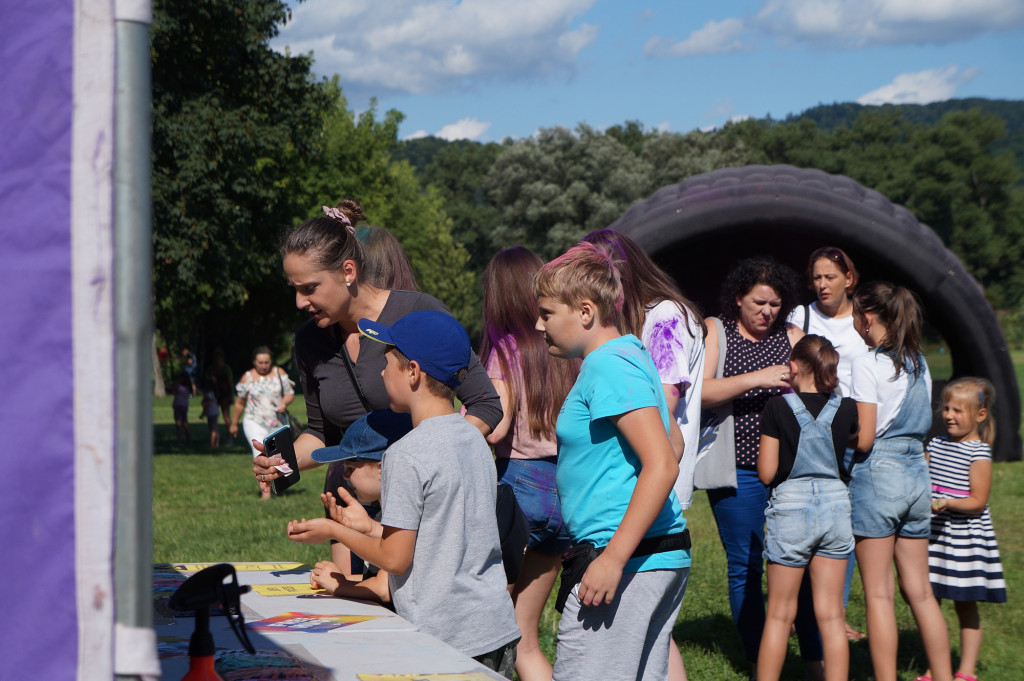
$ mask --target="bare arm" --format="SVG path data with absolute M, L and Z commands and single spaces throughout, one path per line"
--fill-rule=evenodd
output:
M 877 405 L 872 403 L 856 402 L 860 429 L 857 438 L 856 450 L 863 452 L 869 452 L 874 443 L 877 420 Z
M 388 579 L 388 573 L 382 570 L 372 577 L 358 581 L 348 579 L 336 564 L 330 561 L 322 561 L 317 563 L 310 575 L 310 584 L 315 588 L 322 588 L 337 597 L 374 601 L 386 603 L 391 601 Z
M 790 383 L 782 378 L 788 375 L 789 368 L 785 365 L 776 365 L 752 372 L 724 378 L 715 378 L 720 353 L 716 322 L 710 318 L 707 322 L 708 334 L 705 340 L 705 368 L 701 401 L 702 407 L 708 408 L 718 406 L 734 399 L 753 389 L 762 388 L 766 389 L 788 387 Z M 801 337 L 803 332 L 797 329 Z
M 678 464 L 683 455 L 685 444 L 682 433 L 675 420 L 674 415 L 682 395 L 685 390 L 682 383 L 674 384 L 664 384 L 663 382 L 662 387 L 665 395 L 671 422 L 669 430 L 669 438 Z
M 763 434 L 760 439 L 760 445 L 757 465 L 758 477 L 763 484 L 768 485 L 773 481 L 778 470 L 779 462 L 779 439 Z
M 402 574 L 410 568 L 412 562 L 417 531 L 384 526 L 381 538 L 368 536 L 327 518 L 315 518 L 309 520 L 293 521 L 288 524 L 288 535 L 291 540 L 309 544 L 321 543 L 334 539 L 345 545 L 354 553 L 384 570 L 393 574 Z
M 654 407 L 645 407 L 610 418 L 636 453 L 642 465 L 635 487 L 623 518 L 604 551 L 589 567 L 581 580 L 578 594 L 583 605 L 612 602 L 625 565 L 663 507 L 678 474 L 678 466 L 658 409 Z
M 969 471 L 969 482 L 970 496 L 962 498 L 940 499 L 933 502 L 933 509 L 939 511 L 947 509 L 965 513 L 975 514 L 980 513 L 984 510 L 990 494 L 992 479 L 992 462 L 988 459 L 972 461 Z
M 486 435 L 487 442 L 491 444 L 496 444 L 500 442 L 505 438 L 511 427 L 512 423 L 512 418 L 510 400 L 510 395 L 507 382 L 501 379 L 492 378 L 491 381 L 499 397 L 503 414 L 502 418 L 489 435 Z M 472 418 L 467 415 L 467 419 Z M 474 423 L 479 428 L 480 426 Z

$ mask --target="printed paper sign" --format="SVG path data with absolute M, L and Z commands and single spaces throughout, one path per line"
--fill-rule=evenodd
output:
M 304 583 L 286 584 L 260 584 L 251 586 L 253 591 L 263 596 L 282 596 L 297 595 L 324 594 L 327 592 L 321 588 L 313 588 L 308 581 Z
M 241 562 L 239 563 L 229 563 L 238 571 L 271 571 L 292 570 L 308 566 L 299 562 Z M 174 563 L 170 564 L 158 564 L 154 565 L 154 569 L 173 569 L 179 572 L 195 572 L 220 563 Z

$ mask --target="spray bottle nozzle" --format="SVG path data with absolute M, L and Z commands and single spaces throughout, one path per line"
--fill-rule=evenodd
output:
M 219 605 L 223 607 L 231 627 L 239 641 L 250 654 L 255 652 L 245 630 L 240 601 L 241 594 L 251 591 L 249 586 L 238 584 L 236 572 L 231 564 L 221 563 L 204 569 L 187 579 L 170 598 L 168 604 L 171 609 L 183 611 L 195 611 L 196 619 L 195 629 L 190 642 L 189 651 L 191 657 L 214 655 L 215 649 L 214 642 L 209 630 L 209 615 L 211 606 Z

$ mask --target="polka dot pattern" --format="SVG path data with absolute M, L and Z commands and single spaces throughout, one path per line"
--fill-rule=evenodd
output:
M 788 362 L 791 350 L 788 334 L 785 329 L 773 333 L 759 343 L 748 339 L 739 334 L 736 321 L 723 320 L 727 346 L 723 377 L 727 377 L 749 373 L 774 365 L 784 364 Z M 747 392 L 732 401 L 734 418 L 737 468 L 756 470 L 760 439 L 760 418 L 765 405 L 770 397 L 782 394 L 783 390 L 758 388 Z

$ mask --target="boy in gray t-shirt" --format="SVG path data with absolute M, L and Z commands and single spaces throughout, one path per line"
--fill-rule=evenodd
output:
M 325 518 L 289 523 L 289 537 L 312 544 L 335 538 L 389 574 L 391 597 L 398 614 L 487 666 L 511 678 L 519 634 L 502 564 L 498 531 L 495 519 L 496 475 L 491 452 L 480 432 L 453 409 L 453 389 L 466 373 L 472 351 L 467 334 L 454 317 L 435 311 L 418 311 L 405 316 L 389 327 L 363 318 L 358 325 L 364 336 L 389 345 L 382 374 L 393 411 L 410 413 L 414 430 L 387 449 L 382 467 L 382 516 L 379 532 L 364 534 Z

